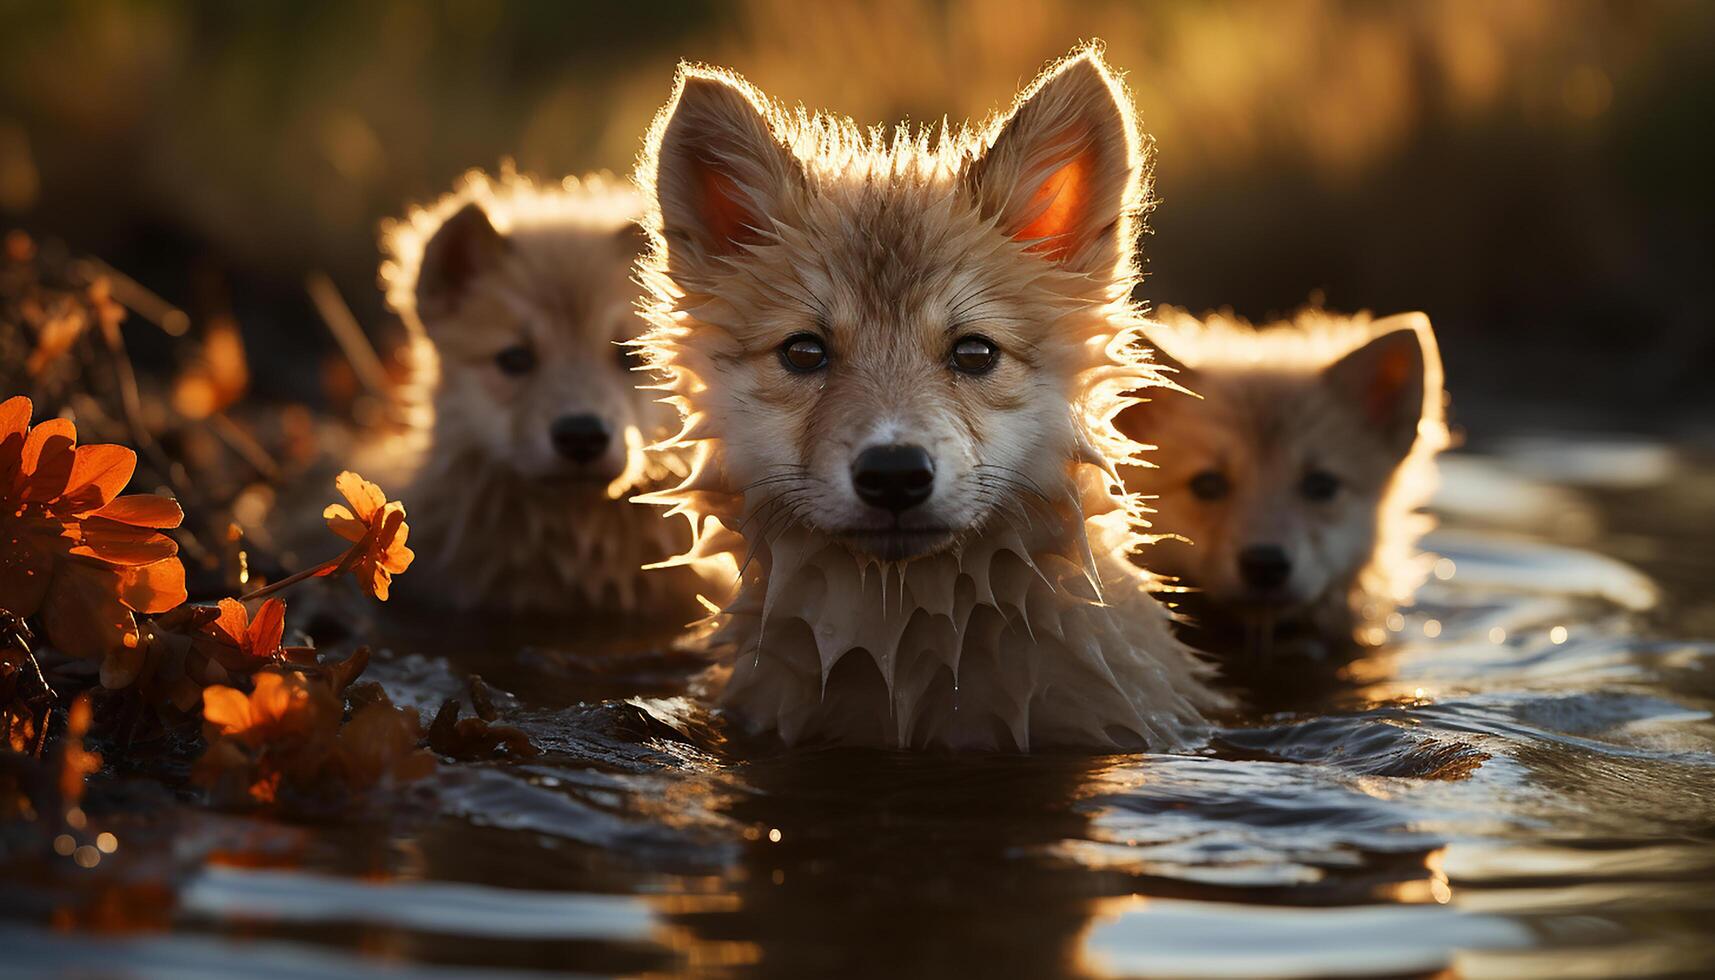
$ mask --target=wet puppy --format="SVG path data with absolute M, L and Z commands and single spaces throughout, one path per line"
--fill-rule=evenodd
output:
M 1236 634 L 1253 648 L 1266 648 L 1278 637 L 1302 628 L 1333 644 L 1375 640 L 1377 620 L 1410 597 L 1427 569 L 1416 543 L 1432 522 L 1421 510 L 1435 486 L 1435 456 L 1447 443 L 1440 358 L 1428 318 L 1416 312 L 1373 321 L 1367 314 L 1347 317 L 1310 309 L 1290 321 L 1259 328 L 1227 315 L 1198 318 L 1167 308 L 1147 332 L 1164 361 L 1176 367 L 1175 382 L 1201 397 L 1167 391 L 1121 415 L 1121 428 L 1158 447 L 1149 459 L 1155 468 L 1127 468 L 1123 474 L 1130 488 L 1152 498 L 1155 526 L 1176 535 L 1149 549 L 1150 566 L 1193 587 L 1187 606 L 1205 627 Z
M 1204 711 L 1222 702 L 1204 683 L 1205 666 L 1175 639 L 1150 578 L 1127 559 L 1139 536 L 1109 463 L 1138 449 L 1109 424 L 1130 389 L 1158 380 L 1132 342 L 1140 321 L 1129 297 L 1138 275 L 1132 253 L 1148 197 L 1146 142 L 1135 130 L 1130 98 L 1093 48 L 1049 68 L 1006 113 L 979 127 L 936 134 L 863 130 L 845 118 L 785 111 L 732 73 L 687 66 L 651 133 L 639 175 L 655 245 L 641 267 L 651 294 L 645 347 L 686 420 L 673 446 L 695 454 L 694 472 L 680 487 L 651 497 L 700 522 L 692 556 L 735 555 L 744 567 L 741 594 L 716 616 L 712 644 L 731 659 L 722 701 L 746 726 L 792 741 L 1014 750 L 1051 746 L 1176 748 L 1202 738 Z
M 642 243 L 639 198 L 629 185 L 596 177 L 543 185 L 509 172 L 497 178 L 473 172 L 450 195 L 385 228 L 382 276 L 390 303 L 412 331 L 429 420 L 419 434 L 406 489 L 418 559 L 406 588 L 464 607 L 552 613 L 625 612 L 676 606 L 692 609 L 694 583 L 683 573 L 643 573 L 640 566 L 671 556 L 689 540 L 675 523 L 625 499 L 682 465 L 670 454 L 645 455 L 643 446 L 669 433 L 675 414 L 636 389 L 638 360 L 627 345 L 643 331 L 632 268 Z

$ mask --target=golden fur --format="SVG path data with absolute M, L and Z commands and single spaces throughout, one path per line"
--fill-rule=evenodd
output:
M 743 564 L 740 594 L 713 619 L 710 643 L 731 665 L 722 701 L 746 726 L 794 741 L 1016 750 L 1048 746 L 1177 748 L 1204 737 L 1203 712 L 1225 702 L 1205 686 L 1206 667 L 1174 638 L 1150 577 L 1126 559 L 1139 540 L 1135 502 L 1121 494 L 1110 463 L 1140 449 L 1110 425 L 1132 390 L 1161 382 L 1133 342 L 1141 320 L 1128 297 L 1138 277 L 1132 251 L 1149 198 L 1146 140 L 1135 131 L 1129 97 L 1095 49 L 1084 49 L 1046 71 L 1009 110 L 980 127 L 886 134 L 836 117 L 783 109 L 731 72 L 687 65 L 652 130 L 638 171 L 653 248 L 639 267 L 649 292 L 646 350 L 685 426 L 663 449 L 692 454 L 693 472 L 679 487 L 648 496 L 692 521 L 697 540 L 680 562 L 731 556 Z M 933 496 L 892 519 L 860 500 L 850 473 L 866 447 L 908 445 L 933 460 Z M 1000 351 L 984 374 L 954 371 L 949 347 L 977 337 Z M 787 370 L 785 342 L 812 335 L 829 353 L 814 374 Z
M 384 227 L 381 277 L 390 303 L 409 327 L 426 415 L 410 450 L 409 483 L 401 496 L 409 503 L 419 557 L 410 585 L 420 594 L 459 606 L 542 613 L 632 612 L 666 606 L 693 611 L 691 579 L 640 570 L 681 549 L 687 540 L 676 524 L 623 498 L 685 469 L 672 454 L 645 455 L 642 446 L 671 432 L 672 413 L 635 389 L 636 375 L 625 346 L 644 329 L 634 310 L 640 294 L 630 272 L 643 240 L 636 223 L 642 205 L 630 185 L 598 176 L 542 184 L 508 170 L 496 178 L 474 170 L 442 199 Z M 555 448 L 554 421 L 574 415 L 601 418 L 613 431 L 604 451 L 593 461 L 573 462 Z M 529 369 L 514 375 L 500 368 L 497 354 L 525 349 Z
M 1374 321 L 1368 314 L 1342 316 L 1310 308 L 1288 321 L 1257 328 L 1226 313 L 1197 318 L 1171 307 L 1158 312 L 1147 337 L 1178 371 L 1175 380 L 1200 397 L 1169 393 L 1129 410 L 1120 422 L 1157 445 L 1149 468 L 1128 468 L 1123 475 L 1131 489 L 1152 497 L 1158 526 L 1180 537 L 1158 543 L 1151 556 L 1152 568 L 1177 576 L 1201 594 L 1193 604 L 1208 625 L 1239 625 L 1261 644 L 1276 627 L 1305 622 L 1330 641 L 1374 640 L 1376 622 L 1399 603 L 1408 602 L 1428 567 L 1416 544 L 1433 523 L 1422 511 L 1435 487 L 1435 455 L 1447 445 L 1441 360 L 1427 316 L 1410 313 Z M 1292 569 L 1276 596 L 1260 598 L 1240 572 L 1242 549 L 1263 544 L 1281 547 Z M 1193 481 L 1208 473 L 1220 474 L 1221 496 L 1200 498 Z M 1334 491 L 1325 501 L 1306 493 L 1313 473 Z

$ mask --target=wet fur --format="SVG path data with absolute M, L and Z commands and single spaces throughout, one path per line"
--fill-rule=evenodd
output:
M 710 644 L 730 666 L 721 701 L 749 728 L 797 741 L 1024 751 L 1045 746 L 1182 748 L 1205 736 L 1203 712 L 1225 703 L 1205 685 L 1206 667 L 1174 638 L 1150 577 L 1126 558 L 1141 542 L 1137 503 L 1119 493 L 1110 462 L 1139 450 L 1109 424 L 1131 391 L 1160 381 L 1134 341 L 1140 321 L 1129 297 L 1137 276 L 1132 249 L 1148 199 L 1147 143 L 1135 133 L 1128 96 L 1093 49 L 1050 68 L 1007 113 L 978 128 L 887 135 L 832 116 L 785 111 L 730 72 L 687 66 L 652 131 L 639 171 L 654 248 L 640 267 L 650 294 L 647 349 L 685 426 L 666 448 L 693 454 L 693 473 L 679 487 L 647 497 L 689 518 L 699 533 L 684 562 L 731 556 L 744 566 L 740 594 L 712 620 Z M 895 519 L 946 536 L 928 553 L 897 562 L 881 559 L 845 530 L 875 521 L 847 484 L 846 467 L 865 444 L 922 443 L 936 459 L 935 498 Z M 1032 232 L 1052 217 L 1033 190 L 1061 176 L 1074 159 L 1081 188 L 1113 191 L 1076 217 L 1066 235 L 1038 242 Z M 814 380 L 784 372 L 775 354 L 782 339 L 804 329 L 823 333 L 836 354 L 827 372 Z M 950 375 L 946 358 L 952 336 L 978 329 L 1005 351 L 1000 365 L 982 378 Z M 724 209 L 735 199 L 750 208 L 733 221 Z
M 637 376 L 618 343 L 635 339 L 645 326 L 634 313 L 639 291 L 630 273 L 642 240 L 636 222 L 641 205 L 630 185 L 597 176 L 543 184 L 508 171 L 497 177 L 473 171 L 448 196 L 385 227 L 382 278 L 390 303 L 410 329 L 421 420 L 405 451 L 409 484 L 400 495 L 408 503 L 418 555 L 406 592 L 460 607 L 561 614 L 675 609 L 690 615 L 696 582 L 684 573 L 645 573 L 641 569 L 684 548 L 682 527 L 624 498 L 684 470 L 672 454 L 645 455 L 641 447 L 671 431 L 672 413 L 634 389 Z M 617 432 L 607 454 L 586 472 L 572 472 L 552 448 L 548 428 L 555 416 L 572 411 L 600 414 Z M 474 220 L 473 204 L 502 238 L 472 242 L 457 291 L 423 281 L 424 257 L 445 244 L 448 222 Z M 532 349 L 540 365 L 524 377 L 508 377 L 495 366 L 496 352 L 521 342 Z
M 1312 308 L 1260 329 L 1229 315 L 1194 316 L 1164 308 L 1147 333 L 1164 358 L 1177 365 L 1176 380 L 1200 397 L 1166 391 L 1127 411 L 1120 424 L 1156 446 L 1149 468 L 1127 468 L 1122 474 L 1130 488 L 1153 498 L 1157 526 L 1181 537 L 1155 545 L 1151 566 L 1192 588 L 1190 607 L 1205 627 L 1241 634 L 1251 646 L 1270 646 L 1272 635 L 1303 626 L 1330 643 L 1375 642 L 1381 617 L 1410 599 L 1432 560 L 1419 552 L 1418 541 L 1434 522 L 1422 511 L 1435 487 L 1435 455 L 1447 445 L 1441 364 L 1428 317 L 1414 313 L 1374 320 L 1367 314 L 1343 316 Z M 1398 416 L 1405 431 L 1389 437 L 1367 416 L 1361 391 L 1330 383 L 1330 368 L 1381 338 L 1392 338 L 1405 356 L 1414 335 L 1419 355 L 1409 363 L 1421 378 L 1400 378 Z M 1236 568 L 1239 548 L 1259 542 L 1282 543 L 1293 560 L 1293 602 L 1276 610 L 1247 605 Z M 1307 502 L 1296 492 L 1304 473 L 1316 467 L 1337 475 L 1341 490 L 1328 502 Z M 1219 501 L 1200 501 L 1189 488 L 1194 475 L 1213 469 L 1231 481 L 1230 496 Z

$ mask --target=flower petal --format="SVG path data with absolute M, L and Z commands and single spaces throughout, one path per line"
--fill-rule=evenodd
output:
M 332 516 L 327 516 L 327 524 L 330 530 L 348 541 L 355 542 L 362 540 L 368 532 L 368 526 L 350 517 Z M 339 511 L 344 511 L 344 507 L 339 507 Z M 330 507 L 330 512 L 336 508 Z
M 390 576 L 385 569 L 379 566 L 372 555 L 366 555 L 353 565 L 350 572 L 362 590 L 367 594 L 380 601 L 386 601 L 389 594 Z
M 295 674 L 291 676 L 296 683 L 288 684 L 286 677 L 280 674 L 263 672 L 255 677 L 255 688 L 251 697 L 252 716 L 257 724 L 275 723 L 287 718 L 291 714 L 294 703 L 303 692 L 301 678 Z
M 222 635 L 227 642 L 236 647 L 242 647 L 248 632 L 250 616 L 243 603 L 234 598 L 223 598 L 218 602 L 219 616 L 209 627 Z
M 183 520 L 183 512 L 179 504 L 171 498 L 152 494 L 136 494 L 116 498 L 92 515 L 132 526 L 165 529 L 178 527 Z
M 117 497 L 131 479 L 136 466 L 136 454 L 127 447 L 100 444 L 75 447 L 74 458 L 63 498 L 55 504 L 56 512 L 81 515 L 101 508 Z
M 217 727 L 221 735 L 245 731 L 253 722 L 250 706 L 250 699 L 242 692 L 227 686 L 216 685 L 203 689 L 203 717 L 206 722 Z
M 70 550 L 70 554 L 116 565 L 147 565 L 178 555 L 178 545 L 173 539 L 150 528 L 141 528 L 96 518 L 89 518 L 80 523 L 79 543 Z
M 33 404 L 27 396 L 17 395 L 0 402 L 0 441 L 15 436 L 22 437 L 27 434 L 30 420 L 33 414 Z
M 367 523 L 372 522 L 376 512 L 386 505 L 385 496 L 378 486 L 365 480 L 357 473 L 347 470 L 339 474 L 335 482 L 336 489 L 342 494 L 351 505 L 357 518 Z
M 74 657 L 101 660 L 121 645 L 125 637 L 135 633 L 135 622 L 131 612 L 118 598 L 116 570 L 97 564 L 75 561 L 60 562 L 42 606 L 41 618 L 44 631 L 54 646 Z
M 250 625 L 248 636 L 248 650 L 254 657 L 272 657 L 279 649 L 283 638 L 285 605 L 279 598 L 269 598 L 262 603 Z
M 33 409 L 30 399 L 24 396 L 15 396 L 0 403 L 0 497 L 4 497 L 11 493 L 20 470 L 22 449 L 27 437 Z
M 187 598 L 184 567 L 177 558 L 173 557 L 149 564 L 119 568 L 119 600 L 130 609 L 143 613 L 162 613 L 184 603 Z M 69 562 L 65 565 L 81 565 L 83 562 Z
M 60 522 L 0 516 L 0 606 L 21 617 L 29 617 L 36 613 L 45 597 L 52 579 L 55 555 L 66 543 L 58 540 L 58 533 L 64 529 Z
M 23 481 L 22 500 L 45 502 L 58 498 L 66 488 L 75 458 L 76 427 L 69 419 L 53 418 L 36 425 L 30 430 L 22 449 L 20 471 Z

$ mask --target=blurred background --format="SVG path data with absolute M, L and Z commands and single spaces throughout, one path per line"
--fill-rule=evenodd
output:
M 384 351 L 395 332 L 375 284 L 377 222 L 442 192 L 463 169 L 511 160 L 545 177 L 592 170 L 625 172 L 681 58 L 730 65 L 783 101 L 833 109 L 870 123 L 979 116 L 1002 105 L 1043 66 L 1082 39 L 1102 38 L 1136 94 L 1145 128 L 1157 138 L 1159 206 L 1147 244 L 1149 301 L 1267 318 L 1317 298 L 1333 309 L 1427 310 L 1442 335 L 1457 418 L 1474 431 L 1486 423 L 1608 429 L 1715 440 L 1715 209 L 1710 111 L 1715 105 L 1715 5 L 1702 3 L 1470 0 L 1428 3 L 928 0 L 497 4 L 475 0 L 268 4 L 0 1 L 0 229 L 21 228 L 44 248 L 98 256 L 187 315 L 180 327 L 238 323 L 259 395 L 316 401 L 324 357 L 337 348 L 305 285 L 324 273 Z M 139 357 L 173 358 L 173 346 L 144 341 Z

